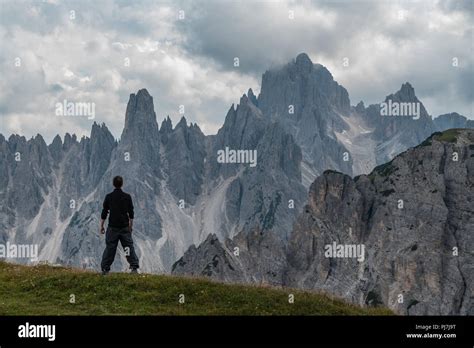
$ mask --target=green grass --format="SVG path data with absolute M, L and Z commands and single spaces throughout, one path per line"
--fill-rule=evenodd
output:
M 429 146 L 433 145 L 432 144 L 432 139 L 436 136 L 442 135 L 442 132 L 434 132 L 434 133 L 429 136 L 429 137 L 419 144 L 420 145 L 415 146 L 415 148 Z
M 218 283 L 203 279 L 147 274 L 134 275 L 122 273 L 113 273 L 104 277 L 96 273 L 68 268 L 43 265 L 35 266 L 23 266 L 0 262 L 0 315 L 394 315 L 391 311 L 385 308 L 361 308 L 323 294 L 287 289 Z M 288 296 L 291 292 L 296 298 L 293 304 L 288 303 Z M 180 293 L 185 295 L 185 303 L 181 305 L 178 301 Z M 69 302 L 71 293 L 75 295 L 75 304 Z
M 449 129 L 442 132 L 435 132 L 432 134 L 425 140 L 422 143 L 415 147 L 415 148 L 419 147 L 430 146 L 432 145 L 432 141 L 433 139 L 438 141 L 455 143 L 457 141 L 457 137 L 459 134 L 459 129 Z
M 459 134 L 459 130 L 457 129 L 450 129 L 443 132 L 439 135 L 437 135 L 435 139 L 439 141 L 448 142 L 449 142 L 453 143 L 457 141 L 457 137 Z

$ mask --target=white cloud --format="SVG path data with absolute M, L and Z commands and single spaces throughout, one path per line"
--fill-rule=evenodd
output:
M 64 100 L 96 102 L 96 121 L 105 122 L 116 138 L 121 135 L 128 95 L 146 87 L 154 98 L 156 112 L 159 123 L 168 113 L 175 123 L 179 120 L 178 106 L 184 104 L 188 121 L 197 122 L 205 133 L 215 133 L 222 123 L 231 104 L 237 103 L 241 95 L 251 88 L 258 94 L 261 73 L 272 65 L 284 63 L 305 50 L 315 62 L 325 64 L 336 79 L 348 89 L 352 101 L 377 102 L 398 89 L 403 82 L 410 81 L 429 111 L 435 115 L 445 112 L 456 111 L 472 117 L 472 37 L 471 13 L 453 3 L 404 2 L 400 3 L 376 2 L 245 2 L 140 2 L 120 3 L 109 1 L 60 2 L 15 2 L 11 0 L 2 3 L 2 19 L 0 32 L 0 132 L 6 136 L 13 132 L 29 136 L 41 133 L 47 141 L 66 132 L 84 135 L 89 133 L 92 121 L 84 118 L 53 118 L 55 102 Z M 178 9 L 185 9 L 185 21 L 178 20 Z M 242 63 L 238 69 L 233 66 L 233 59 L 237 55 Z M 348 69 L 341 66 L 344 56 L 351 60 Z M 460 67 L 452 67 L 453 55 L 459 58 Z M 15 57 L 21 58 L 21 67 L 15 67 Z M 70 20 L 70 10 L 75 10 L 76 19 Z M 289 18 L 289 10 L 294 10 L 294 19 Z M 399 10 L 403 10 L 403 19 L 398 18 Z
M 182 50 L 178 45 L 182 35 L 175 30 L 175 13 L 170 6 L 151 8 L 134 4 L 122 7 L 109 3 L 75 5 L 76 21 L 68 20 L 70 7 L 62 3 L 52 8 L 35 3 L 30 7 L 28 23 L 21 23 L 22 18 L 18 17 L 18 24 L 12 19 L 0 27 L 2 43 L 0 66 L 2 73 L 0 101 L 1 121 L 0 132 L 7 136 L 12 132 L 31 136 L 40 132 L 48 142 L 57 134 L 75 133 L 79 136 L 88 134 L 93 121 L 86 118 L 63 118 L 59 121 L 54 116 L 54 104 L 64 101 L 94 102 L 96 106 L 96 121 L 105 122 L 117 138 L 121 135 L 128 95 L 146 87 L 155 98 L 155 108 L 159 123 L 168 113 L 175 123 L 179 121 L 178 106 L 185 103 L 187 121 L 198 122 L 203 130 L 211 133 L 217 131 L 229 107 L 249 86 L 258 84 L 253 77 L 232 72 L 220 72 L 215 63 L 204 64 Z M 111 23 L 113 17 L 125 23 L 137 23 L 137 28 L 118 27 Z M 18 55 L 22 61 L 21 67 L 14 68 L 14 59 Z M 10 11 L 21 14 L 21 9 L 9 3 Z M 34 30 L 31 21 L 35 21 L 42 30 Z M 51 21 L 43 17 L 47 13 L 54 13 Z M 124 65 L 126 59 L 131 63 L 128 67 Z

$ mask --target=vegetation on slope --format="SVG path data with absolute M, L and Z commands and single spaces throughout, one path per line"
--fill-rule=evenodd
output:
M 104 276 L 89 271 L 44 265 L 26 266 L 0 262 L 0 315 L 393 315 L 390 310 L 383 308 L 362 308 L 322 294 L 291 289 L 282 289 L 244 285 L 224 284 L 202 279 L 159 275 L 114 273 Z M 289 303 L 288 298 L 289 294 L 294 294 L 294 303 Z M 180 294 L 184 294 L 184 303 L 179 303 Z M 74 295 L 75 303 L 71 303 L 71 295 Z

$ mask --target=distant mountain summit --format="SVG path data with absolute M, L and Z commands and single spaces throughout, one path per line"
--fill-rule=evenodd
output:
M 474 215 L 471 208 L 474 195 L 474 130 L 452 129 L 441 133 L 436 133 L 421 144 L 395 157 L 392 161 L 378 167 L 370 174 L 352 178 L 341 173 L 328 171 L 314 181 L 310 189 L 308 204 L 295 224 L 288 249 L 288 269 L 285 282 L 287 286 L 323 290 L 342 296 L 356 303 L 371 305 L 384 304 L 400 314 L 433 315 L 473 315 L 474 311 L 472 299 L 474 288 L 474 259 L 471 252 L 474 247 Z M 341 259 L 326 253 L 326 246 L 334 243 L 344 246 L 362 245 L 366 248 L 363 262 L 350 255 L 343 255 Z
M 306 187 L 319 174 L 327 168 L 335 169 L 352 174 L 352 157 L 343 155 L 349 152 L 343 143 L 338 141 L 335 134 L 349 128 L 342 116 L 349 116 L 351 110 L 349 97 L 347 91 L 334 80 L 330 72 L 323 66 L 319 64 L 314 64 L 306 54 L 302 52 L 295 60 L 280 68 L 267 71 L 263 74 L 261 90 L 258 100 L 258 106 L 264 116 L 280 123 L 288 133 L 292 135 L 302 150 L 303 156 L 303 179 Z
M 198 247 L 193 246 L 173 266 L 173 274 L 203 276 L 229 282 L 266 282 L 296 288 L 323 290 L 361 305 L 376 306 L 382 304 L 401 314 L 420 315 L 473 315 L 474 311 L 471 300 L 474 289 L 473 258 L 470 251 L 474 249 L 474 240 L 471 232 L 474 227 L 474 215 L 470 208 L 474 194 L 474 130 L 456 129 L 433 135 L 420 145 L 399 155 L 390 162 L 376 168 L 369 174 L 353 178 L 337 171 L 326 171 L 311 184 L 308 202 L 295 224 L 287 247 L 283 250 L 269 241 L 257 247 L 251 242 L 260 231 L 255 231 L 248 236 L 243 244 L 239 239 L 222 241 L 211 235 Z M 280 266 L 281 272 L 272 275 L 271 264 Z M 240 253 L 237 257 L 233 251 L 240 246 Z
M 111 180 L 117 174 L 125 178 L 124 190 L 134 197 L 136 212 L 134 234 L 142 269 L 147 272 L 207 275 L 220 280 L 308 286 L 302 278 L 314 274 L 289 263 L 288 249 L 296 246 L 294 224 L 305 211 L 308 198 L 307 191 L 330 170 L 346 174 L 343 184 L 354 175 L 371 173 L 374 167 L 392 159 L 400 153 L 419 144 L 434 132 L 452 126 L 472 127 L 472 122 L 455 113 L 443 115 L 433 121 L 408 82 L 380 103 L 366 107 L 363 102 L 351 107 L 348 93 L 323 65 L 314 64 L 304 52 L 287 64 L 263 73 L 261 92 L 257 97 L 251 88 L 228 111 L 223 124 L 216 135 L 205 136 L 197 124 L 188 123 L 184 115 L 174 127 L 169 115 L 158 123 L 152 96 L 144 88 L 130 95 L 125 114 L 124 128 L 120 140 L 115 140 L 105 124 L 92 124 L 90 137 L 78 138 L 74 135 L 56 136 L 48 146 L 40 134 L 30 139 L 14 134 L 7 139 L 0 133 L 0 198 L 5 204 L 0 205 L 0 243 L 39 244 L 39 260 L 88 268 L 98 269 L 103 247 L 103 238 L 97 231 L 102 200 L 112 189 Z M 114 268 L 118 270 L 127 268 L 124 258 L 121 254 Z M 430 312 L 434 307 L 430 305 L 415 312 Z M 379 197 L 378 186 L 367 186 Z M 408 199 L 413 200 L 414 191 L 406 191 Z M 384 300 L 386 292 L 375 290 Z M 334 291 L 348 290 L 334 285 Z M 252 166 L 249 154 L 256 155 Z M 346 215 L 349 207 L 339 212 Z M 328 282 L 320 285 L 331 289 Z M 342 214 L 339 219 L 350 219 Z M 399 233 L 395 238 L 406 238 Z M 15 259 L 19 263 L 29 260 Z
M 453 128 L 474 128 L 474 120 L 470 120 L 466 118 L 466 117 L 454 112 L 454 113 L 445 114 L 441 115 L 434 119 L 435 126 L 438 131 L 442 131 Z
M 468 121 L 462 116 L 456 121 L 448 121 L 456 118 L 455 114 L 443 117 L 447 120 L 434 122 L 417 96 L 413 87 L 409 82 L 402 84 L 400 90 L 387 96 L 381 103 L 365 107 L 363 101 L 355 107 L 351 107 L 348 91 L 334 80 L 330 72 L 322 65 L 313 63 L 306 53 L 297 55 L 295 60 L 283 66 L 269 70 L 263 74 L 261 92 L 257 99 L 252 94 L 253 102 L 260 109 L 264 117 L 280 123 L 286 131 L 294 137 L 303 154 L 302 171 L 303 184 L 308 187 L 315 178 L 325 170 L 330 169 L 340 171 L 349 175 L 356 175 L 370 172 L 376 165 L 384 163 L 403 151 L 418 144 L 434 132 L 446 128 L 448 124 L 469 128 L 473 126 L 473 121 Z M 387 103 L 388 114 L 384 115 L 383 108 Z

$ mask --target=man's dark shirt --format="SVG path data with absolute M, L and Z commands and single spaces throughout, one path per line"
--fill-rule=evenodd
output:
M 107 224 L 111 227 L 115 227 L 120 228 L 129 226 L 129 219 L 134 219 L 134 210 L 132 200 L 130 195 L 124 192 L 120 189 L 116 188 L 112 193 L 107 194 L 103 203 L 103 209 L 100 217 L 105 221 L 110 210 L 109 224 Z

